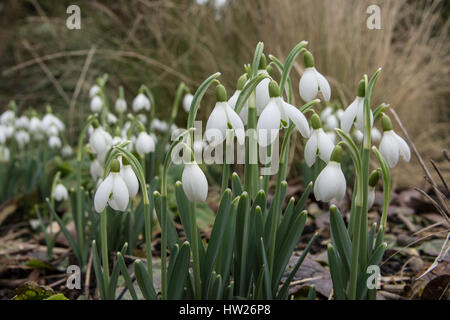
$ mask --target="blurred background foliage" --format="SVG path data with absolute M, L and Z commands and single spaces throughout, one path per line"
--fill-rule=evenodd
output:
M 231 95 L 235 88 L 237 78 L 244 72 L 243 65 L 250 62 L 256 43 L 263 40 L 266 52 L 284 60 L 293 46 L 302 40 L 308 40 L 318 68 L 329 80 L 332 87 L 332 101 L 345 107 L 354 99 L 358 82 L 364 73 L 371 74 L 380 66 L 384 69 L 375 89 L 374 104 L 386 102 L 392 105 L 400 116 L 419 150 L 428 159 L 443 160 L 442 149 L 449 147 L 449 82 L 450 74 L 448 1 L 309 0 L 251 0 L 205 1 L 201 4 L 194 0 L 120 0 L 110 1 L 88 0 L 29 0 L 25 1 L 5 0 L 0 3 L 0 107 L 2 112 L 13 98 L 17 103 L 20 111 L 25 111 L 32 107 L 43 113 L 47 103 L 69 123 L 70 140 L 74 142 L 81 126 L 89 111 L 88 90 L 98 76 L 106 72 L 110 75 L 108 85 L 111 102 L 117 97 L 119 84 L 124 86 L 129 106 L 141 84 L 145 84 L 154 91 L 157 103 L 157 116 L 163 119 L 169 115 L 176 88 L 180 81 L 184 81 L 192 91 L 210 74 L 218 71 L 222 73 L 221 79 Z M 424 183 L 417 161 L 413 159 L 411 163 L 403 165 L 394 171 L 394 179 L 401 185 L 420 185 Z M 66 9 L 71 3 L 81 7 L 81 30 L 66 29 Z M 367 7 L 375 3 L 381 7 L 381 30 L 370 30 L 366 27 Z M 292 73 L 296 105 L 302 105 L 297 88 L 303 65 L 299 58 Z M 212 109 L 214 96 L 210 94 L 206 96 L 197 118 L 205 120 Z M 294 161 L 299 161 L 302 143 L 292 144 L 298 150 L 290 153 Z M 291 175 L 298 176 L 301 166 L 293 162 Z M 447 161 L 440 165 L 444 174 L 450 173 Z M 181 114 L 176 123 L 183 127 L 186 115 Z

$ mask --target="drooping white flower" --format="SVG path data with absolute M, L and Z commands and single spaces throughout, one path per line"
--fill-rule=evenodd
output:
M 65 126 L 63 122 L 58 118 L 51 113 L 47 113 L 43 118 L 41 122 L 41 127 L 44 129 L 49 127 L 52 125 L 56 126 L 56 127 L 60 132 L 64 130 L 65 128 Z
M 143 93 L 139 93 L 134 99 L 132 103 L 132 107 L 134 112 L 138 112 L 142 110 L 150 110 L 151 108 L 151 102 L 148 97 L 144 94 Z
M 379 150 L 382 155 L 390 168 L 394 168 L 398 161 L 400 156 L 407 162 L 409 162 L 411 156 L 409 147 L 405 140 L 398 135 L 393 131 L 392 123 L 387 115 L 383 114 L 382 118 L 382 122 L 383 136 L 379 146 Z
M 0 119 L 0 123 L 4 125 L 9 125 L 13 123 L 15 118 L 15 113 L 11 110 L 7 110 L 1 114 Z
M 340 146 L 336 146 L 329 162 L 323 170 L 321 171 L 314 184 L 314 193 L 316 200 L 324 202 L 328 202 L 333 199 L 340 200 L 344 199 L 346 188 L 346 182 L 345 177 L 341 169 L 340 163 L 342 150 Z
M 103 177 L 104 172 L 104 168 L 103 167 L 98 159 L 95 159 L 91 162 L 90 167 L 90 173 L 93 179 L 96 180 Z
M 207 197 L 208 191 L 208 183 L 206 177 L 203 172 L 195 162 L 185 164 L 185 166 L 182 175 L 182 183 L 183 189 L 187 197 L 191 202 L 198 201 L 205 201 Z
M 51 136 L 48 141 L 48 143 L 49 147 L 53 149 L 57 149 L 61 148 L 62 144 L 61 139 L 57 136 Z
M 257 127 L 258 135 L 258 143 L 262 146 L 266 146 L 273 143 L 278 134 L 280 126 L 286 127 L 291 119 L 294 123 L 297 130 L 301 133 L 303 137 L 309 137 L 310 133 L 310 129 L 306 118 L 301 111 L 292 105 L 284 101 L 283 100 L 280 95 L 280 91 L 278 85 L 275 81 L 270 81 L 269 88 L 271 98 L 258 119 Z
M 155 130 L 164 132 L 168 130 L 169 128 L 168 123 L 164 121 L 159 120 L 158 118 L 154 118 L 151 122 L 151 128 Z
M 189 113 L 191 104 L 194 97 L 192 94 L 188 93 L 183 97 L 183 103 L 182 101 L 183 107 L 183 108 L 185 111 L 185 112 Z
M 90 108 L 93 113 L 98 113 L 101 111 L 103 104 L 102 98 L 97 95 L 91 99 L 90 106 Z
M 212 146 L 216 146 L 220 144 L 225 140 L 227 129 L 232 129 L 235 133 L 239 144 L 244 144 L 245 140 L 244 124 L 239 116 L 229 105 L 226 98 L 226 89 L 221 85 L 216 86 L 216 104 L 207 121 L 205 135 L 207 140 Z
M 24 129 L 28 129 L 30 121 L 27 116 L 23 115 L 17 119 L 15 123 L 16 127 L 19 128 Z
M 4 135 L 6 139 L 10 139 L 14 132 L 14 127 L 11 125 L 0 125 L 0 130 Z
M 305 69 L 299 83 L 299 89 L 300 95 L 305 102 L 309 102 L 316 98 L 319 91 L 321 92 L 325 100 L 325 101 L 329 101 L 331 96 L 331 89 L 329 84 L 326 78 L 316 70 L 314 62 L 314 58 L 310 52 L 305 52 L 304 59 Z
M 59 132 L 58 128 L 54 125 L 53 124 L 49 126 L 50 127 L 45 128 L 45 132 L 49 137 L 53 136 L 57 136 L 59 133 Z
M 139 183 L 135 173 L 132 168 L 130 164 L 124 160 L 123 161 L 123 165 L 120 171 L 120 174 L 126 185 L 128 189 L 130 198 L 134 198 L 136 195 L 139 189 Z
M 29 125 L 29 131 L 34 134 L 41 132 L 42 128 L 41 121 L 40 119 L 36 117 L 32 117 L 30 120 Z
M 260 82 L 259 82 L 255 89 L 256 95 L 256 113 L 258 117 L 261 114 L 268 103 L 270 98 L 269 93 L 269 84 L 271 80 L 269 78 L 265 78 Z M 259 70 L 257 74 L 261 74 L 268 75 L 268 72 L 265 70 Z
M 116 112 L 121 113 L 125 112 L 127 108 L 127 105 L 126 100 L 122 98 L 118 98 L 115 103 L 115 108 Z
M 28 144 L 30 140 L 30 136 L 29 133 L 23 130 L 20 130 L 15 133 L 15 138 L 20 148 L 22 148 L 27 144 Z
M 117 121 L 118 120 L 116 116 L 112 113 L 108 113 L 107 118 L 108 123 L 111 124 L 115 124 Z
M 89 93 L 89 97 L 92 98 L 97 95 L 100 91 L 100 87 L 98 85 L 94 85 L 90 88 Z
M 97 122 L 97 128 L 95 128 L 89 139 L 89 144 L 91 148 L 94 153 L 100 156 L 105 155 L 112 145 L 112 136 L 101 127 L 100 127 Z
M 2 145 L 1 147 L 0 145 L 0 161 L 3 162 L 8 162 L 10 159 L 10 152 L 8 148 L 6 146 Z
M 150 152 L 154 152 L 155 150 L 155 143 L 154 138 L 144 131 L 143 131 L 141 132 L 140 132 L 136 140 L 135 144 L 135 148 L 138 154 L 146 154 Z
M 364 131 L 364 108 L 365 86 L 365 81 L 361 80 L 358 85 L 358 89 L 357 96 L 351 104 L 347 108 L 344 112 L 341 118 L 341 128 L 344 132 L 349 133 L 352 126 L 356 119 L 356 123 L 355 125 L 358 130 L 362 132 Z M 370 113 L 371 129 L 373 125 L 373 115 L 370 109 Z
M 318 154 L 323 161 L 328 162 L 333 151 L 334 145 L 332 141 L 328 135 L 324 131 L 321 127 L 320 117 L 315 113 L 311 118 L 311 122 L 313 130 L 306 144 L 304 153 L 305 161 L 310 168 L 315 162 Z
M 66 145 L 62 148 L 61 153 L 63 157 L 70 157 L 72 154 L 72 147 L 71 149 L 70 145 Z
M 53 196 L 56 201 L 61 202 L 59 201 L 64 201 L 68 199 L 68 192 L 66 188 L 63 184 L 60 183 L 56 185 L 53 191 Z
M 108 203 L 112 209 L 119 211 L 125 211 L 128 205 L 129 199 L 129 192 L 127 186 L 125 182 L 120 174 L 120 164 L 117 160 L 113 160 L 111 164 L 111 171 L 105 179 L 99 185 L 95 194 L 94 201 L 94 205 L 95 209 L 98 213 L 102 213 Z

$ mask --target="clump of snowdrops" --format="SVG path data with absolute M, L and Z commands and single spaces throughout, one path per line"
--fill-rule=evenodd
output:
M 53 214 L 69 241 L 81 265 L 85 266 L 90 248 L 98 287 L 102 299 L 115 299 L 118 279 L 121 274 L 133 299 L 139 298 L 132 281 L 136 280 L 144 299 L 286 299 L 289 295 L 289 286 L 314 242 L 315 234 L 288 273 L 286 269 L 309 215 L 304 208 L 311 191 L 318 201 L 330 203 L 331 242 L 328 246 L 328 257 L 335 299 L 375 299 L 376 289 L 367 287 L 368 267 L 378 265 L 387 246 L 383 241 L 390 195 L 390 169 L 396 166 L 400 157 L 409 162 L 410 153 L 406 142 L 393 131 L 392 123 L 386 114 L 387 103 L 372 109 L 371 96 L 381 68 L 369 78 L 365 74 L 357 87 L 355 100 L 344 111 L 330 108 L 331 89 L 327 80 L 316 68 L 313 56 L 306 48 L 308 42 L 302 41 L 291 50 L 284 63 L 274 56 L 263 54 L 263 43 L 258 44 L 251 64 L 246 65 L 231 97 L 220 82 L 218 73 L 209 76 L 192 95 L 183 83 L 177 88 L 170 121 L 164 122 L 155 118 L 155 100 L 148 87 L 142 86 L 132 104 L 133 113 L 126 113 L 127 105 L 122 88 L 112 110 L 105 91 L 107 76 L 100 77 L 90 91 L 92 115 L 88 118 L 80 135 L 77 152 L 77 185 L 66 195 L 55 178 L 52 198 L 47 201 L 52 209 L 55 201 L 69 197 L 78 237 L 73 238 L 53 209 Z M 320 161 L 322 169 L 313 183 L 307 185 L 300 199 L 286 199 L 289 149 L 293 132 L 299 132 L 305 141 L 304 158 L 307 166 L 312 167 Z M 208 181 L 203 171 L 206 165 L 222 165 L 221 197 L 208 244 L 201 239 L 197 223 L 197 206 L 208 199 Z M 352 159 L 354 179 L 350 215 L 348 225 L 335 204 L 345 196 L 348 185 L 341 168 L 342 155 L 346 153 Z M 205 134 L 201 135 L 195 120 L 202 98 L 214 84 L 216 103 L 207 121 Z M 152 236 L 157 221 L 161 229 L 161 283 L 155 283 L 152 259 Z M 373 205 L 375 190 L 381 176 L 383 185 L 384 199 L 381 221 L 369 227 L 367 211 Z M 305 104 L 298 107 L 293 102 L 293 87 L 289 76 L 294 62 L 303 55 L 304 71 L 297 89 Z M 125 264 L 124 255 L 136 246 L 141 233 L 145 242 L 145 261 L 135 260 L 132 275 Z M 180 180 L 173 186 L 168 185 L 169 166 L 181 158 L 184 168 Z M 174 123 L 180 103 L 188 113 L 186 130 L 175 130 Z M 93 185 L 89 191 L 82 179 L 83 164 L 87 156 Z M 220 154 L 233 160 L 210 164 L 204 158 L 206 154 Z M 173 214 L 178 215 L 186 235 L 186 241 L 182 242 L 175 228 Z M 177 212 L 170 212 L 168 204 L 169 189 L 176 194 Z M 120 249 L 112 263 L 110 252 L 121 237 Z M 370 168 L 370 156 L 374 153 L 380 168 Z M 242 162 L 234 163 L 238 150 L 243 150 Z M 311 285 L 308 297 L 315 298 L 315 288 Z M 374 125 L 381 121 L 383 136 Z M 381 139 L 379 149 L 371 144 Z M 155 131 L 165 132 L 157 137 Z

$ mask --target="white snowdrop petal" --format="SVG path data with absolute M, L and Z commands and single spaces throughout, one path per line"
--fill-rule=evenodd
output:
M 326 101 L 329 101 L 331 97 L 331 89 L 327 79 L 321 74 L 316 70 L 315 71 L 315 75 L 316 73 L 318 85 Z
M 129 192 L 127 187 L 126 184 L 122 178 L 119 173 L 112 173 L 113 177 L 113 181 L 112 196 L 108 202 L 113 209 L 120 211 L 125 211 L 128 205 L 129 199 Z
M 194 96 L 193 95 L 188 93 L 188 94 L 185 95 L 183 99 L 183 108 L 187 114 L 190 110 L 190 107 Z
M 258 116 L 259 116 L 267 105 L 270 99 L 268 87 L 270 82 L 270 78 L 265 78 L 258 84 L 255 91 L 256 91 L 256 112 Z M 263 70 L 259 70 L 260 75 L 262 73 L 267 74 L 267 71 Z
M 280 126 L 281 113 L 277 104 L 275 98 L 272 98 L 267 105 L 261 114 L 258 120 L 257 127 L 258 138 L 258 142 L 261 146 L 265 147 L 273 143 L 277 136 Z
M 123 166 L 120 172 L 120 174 L 122 178 L 126 185 L 129 192 L 129 196 L 130 198 L 134 198 L 136 196 L 139 189 L 139 183 L 137 178 L 131 166 L 130 165 L 127 165 Z
M 399 149 L 398 142 L 392 130 L 389 130 L 384 132 L 383 137 L 380 143 L 379 150 L 385 159 L 387 163 L 390 168 L 394 168 L 396 165 L 398 161 L 399 155 Z
M 317 132 L 318 138 L 317 147 L 319 151 L 319 156 L 323 161 L 328 162 L 335 146 L 334 145 L 329 136 L 320 128 Z
M 206 177 L 203 172 L 195 162 L 186 164 L 182 174 L 182 183 L 183 189 L 187 197 L 191 202 L 198 201 L 205 201 L 207 197 L 208 189 L 208 185 Z
M 369 209 L 373 206 L 375 199 L 375 190 L 374 188 L 369 186 L 368 191 L 368 209 Z
M 113 186 L 113 179 L 110 174 L 104 181 L 100 183 L 95 194 L 94 201 L 94 207 L 97 212 L 100 213 L 104 210 L 111 194 Z
M 226 137 L 226 129 L 228 128 L 227 119 L 227 115 L 225 109 L 226 104 L 220 103 L 216 103 L 216 104 L 207 121 L 205 135 L 207 140 L 213 147 L 218 145 L 223 142 Z
M 316 160 L 318 142 L 318 138 L 317 131 L 315 130 L 314 129 L 311 135 L 306 144 L 304 153 L 305 161 L 310 168 L 313 165 Z
M 301 133 L 303 137 L 308 138 L 310 135 L 310 129 L 306 118 L 302 112 L 298 109 L 292 105 L 283 101 L 283 104 L 284 110 L 289 118 L 293 121 L 295 125 L 297 130 Z
M 235 131 L 238 143 L 242 145 L 243 144 L 245 143 L 245 132 L 244 125 L 241 118 L 239 116 L 231 107 L 227 104 L 225 108 L 227 116 L 228 119 L 232 127 Z
M 314 68 L 306 68 L 300 80 L 299 84 L 299 88 L 300 94 L 302 98 L 305 102 L 308 102 L 312 100 L 317 96 L 318 90 L 318 85 L 317 78 L 314 72 Z
M 398 144 L 399 152 L 400 156 L 407 162 L 409 162 L 411 157 L 410 149 L 408 145 L 404 139 L 394 132 L 394 134 Z
M 358 108 L 358 96 L 347 108 L 344 112 L 341 118 L 341 128 L 345 133 L 349 133 L 357 114 Z

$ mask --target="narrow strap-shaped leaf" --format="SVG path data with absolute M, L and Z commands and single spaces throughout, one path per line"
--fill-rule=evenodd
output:
M 122 254 L 119 252 L 117 255 L 117 262 L 120 268 L 122 276 L 124 277 L 126 286 L 127 286 L 131 296 L 132 296 L 133 300 L 137 300 L 138 298 L 132 281 L 130 276 Z
M 185 241 L 182 245 L 175 261 L 174 266 L 171 277 L 168 282 L 168 298 L 176 300 L 182 299 L 183 291 L 184 287 L 183 285 L 188 275 L 189 271 L 190 247 L 189 242 Z
M 375 238 L 375 234 L 377 225 L 376 223 L 373 223 L 372 226 L 369 231 L 368 238 L 368 253 L 367 251 L 368 256 L 368 260 L 369 260 L 373 250 L 373 246 Z
M 295 212 L 297 212 L 302 211 L 305 207 L 307 201 L 309 197 L 310 193 L 312 189 L 313 183 L 311 182 L 309 182 L 305 189 L 305 190 L 300 198 L 297 202 L 296 206 L 295 207 Z
M 265 295 L 265 299 L 267 299 L 271 300 L 272 298 L 272 292 L 271 287 L 270 276 L 268 268 L 268 263 L 266 253 L 266 251 L 264 247 L 264 241 L 261 237 L 260 240 L 260 248 L 264 270 L 264 286 L 265 290 L 264 291 Z
M 180 248 L 178 243 L 173 246 L 171 251 L 170 253 L 170 257 L 168 266 L 167 275 L 168 282 L 170 282 L 171 276 L 174 269 L 176 260 L 179 253 Z
M 118 278 L 120 273 L 120 268 L 118 263 L 117 263 L 115 264 L 114 264 L 108 286 L 108 299 L 115 299 L 115 292 L 117 285 Z M 119 253 L 123 254 L 121 255 L 125 254 L 128 246 L 126 242 L 120 252 L 117 252 L 117 256 Z
M 251 94 L 256 88 L 259 83 L 263 80 L 267 78 L 270 78 L 270 76 L 263 74 L 259 74 L 254 78 L 247 82 L 243 88 L 236 102 L 235 107 L 235 112 L 239 114 L 244 106 L 246 101 L 248 100 Z
M 234 281 L 231 281 L 229 285 L 225 288 L 224 293 L 224 299 L 228 300 L 232 300 L 233 299 L 234 285 Z
M 264 284 L 263 279 L 264 281 L 264 263 L 259 269 L 257 280 L 255 284 L 254 297 L 254 299 L 259 300 L 260 300 L 264 299 L 263 292 L 264 287 L 263 289 Z
M 215 266 L 216 259 L 218 255 L 220 247 L 222 244 L 223 238 L 228 221 L 230 217 L 231 199 L 232 197 L 230 189 L 226 189 L 222 194 L 221 199 L 211 234 L 206 253 L 202 266 L 202 278 L 204 289 L 208 288 L 209 282 L 209 277 Z
M 377 120 L 382 114 L 384 112 L 389 108 L 389 105 L 384 103 L 382 103 L 376 108 L 375 109 L 373 113 L 373 122 L 375 123 Z
M 94 271 L 96 276 L 97 284 L 102 300 L 104 300 L 107 298 L 106 295 L 105 285 L 104 281 L 103 272 L 101 267 L 100 260 L 97 249 L 96 241 L 94 240 L 92 243 L 93 261 Z
M 238 286 L 240 296 L 244 297 L 246 290 L 248 287 L 247 267 L 249 240 L 249 197 L 245 191 L 240 197 L 237 214 L 236 225 L 236 231 L 237 239 L 236 244 L 237 254 L 239 269 L 239 279 Z
M 157 298 L 156 292 L 150 279 L 146 268 L 142 262 L 141 260 L 136 260 L 134 264 L 135 274 L 137 282 L 145 299 L 150 300 L 156 300 Z
M 298 55 L 305 50 L 304 47 L 309 43 L 306 41 L 302 41 L 296 45 L 291 51 L 288 56 L 284 65 L 282 76 L 280 82 L 280 91 L 282 92 L 286 83 L 286 82 L 289 78 L 289 75 L 292 67 Z
M 345 290 L 343 283 L 341 282 L 342 278 L 340 272 L 339 267 L 342 262 L 339 260 L 334 249 L 333 245 L 329 244 L 328 247 L 328 257 L 330 272 L 332 280 L 334 292 L 334 295 L 335 299 L 340 300 L 345 300 L 346 297 Z
M 167 242 L 168 248 L 170 248 L 178 242 L 178 234 L 175 228 L 171 214 L 170 210 L 169 209 L 167 216 Z M 154 202 L 158 220 L 160 224 L 161 226 L 162 224 L 162 215 L 161 217 L 162 207 L 161 197 L 160 193 L 156 192 L 154 194 Z
M 282 276 L 292 254 L 293 250 L 294 250 L 305 225 L 307 217 L 307 212 L 303 211 L 296 216 L 290 229 L 282 244 L 280 246 L 278 252 L 276 252 L 272 275 L 272 282 L 273 294 L 275 294 Z
M 315 300 L 316 298 L 316 289 L 314 284 L 312 284 L 309 289 L 307 299 L 310 300 Z
M 277 231 L 276 247 L 276 251 L 278 251 L 280 246 L 284 241 L 288 233 L 289 228 L 291 227 L 290 222 L 291 224 L 291 219 L 294 214 L 294 207 L 295 199 L 292 197 L 289 202 L 284 212 L 284 214 L 280 224 Z M 298 211 L 296 212 L 300 212 L 302 211 Z
M 333 205 L 330 209 L 330 224 L 332 236 L 339 254 L 343 259 L 345 269 L 349 274 L 351 262 L 351 257 L 352 243 L 347 229 L 343 220 L 340 212 L 338 208 Z
M 239 177 L 237 173 L 234 172 L 231 179 L 232 183 L 233 197 L 236 197 L 242 194 L 243 191 L 241 182 Z
M 318 234 L 316 233 L 315 233 L 306 246 L 301 255 L 297 261 L 294 267 L 287 278 L 284 282 L 277 296 L 277 299 L 283 299 L 283 300 L 287 299 L 289 286 L 298 270 L 309 252 Z
M 220 300 L 221 298 L 222 279 L 221 275 L 219 274 L 218 274 L 215 279 L 211 294 L 211 299 L 216 300 Z
M 73 238 L 71 234 L 67 229 L 63 222 L 60 218 L 56 213 L 53 206 L 52 205 L 48 198 L 46 199 L 48 206 L 49 204 L 50 211 L 60 227 L 60 228 L 70 245 L 78 261 L 78 262 L 82 264 L 82 258 L 80 250 L 78 245 Z
M 264 45 L 264 43 L 262 42 L 258 42 L 257 46 L 256 46 L 254 55 L 251 68 L 252 76 L 252 78 L 256 76 L 258 71 L 261 57 L 263 53 Z
M 357 294 L 360 299 L 362 299 L 366 298 L 368 288 L 367 285 L 367 280 L 369 275 L 365 269 L 364 272 L 361 272 L 359 277 L 358 278 Z M 368 263 L 368 266 L 378 266 L 382 258 L 387 247 L 387 243 L 383 243 L 376 247 Z

